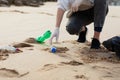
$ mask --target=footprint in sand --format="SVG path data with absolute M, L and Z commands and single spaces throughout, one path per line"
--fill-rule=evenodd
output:
M 102 80 L 119 80 L 120 79 L 119 76 L 111 75 L 107 75 L 109 74 L 103 76 L 99 79 Z M 117 76 L 119 79 L 116 79 Z
M 84 48 L 80 50 L 81 56 L 82 56 L 82 60 L 87 63 L 91 63 L 95 62 L 104 61 L 114 63 L 120 63 L 120 60 L 116 57 L 115 53 L 108 52 L 103 49 L 102 51 L 100 50 L 93 50 L 91 51 L 88 47 L 84 47 Z
M 83 63 L 75 61 L 72 61 L 68 62 L 60 62 L 63 64 L 74 66 L 84 65 L 83 64 Z
M 6 50 L 3 49 L 3 51 L 1 48 L 0 53 L 0 60 L 5 60 L 9 57 L 9 53 L 12 53 L 10 51 Z
M 2 53 L 4 52 L 1 53 L 0 51 L 0 60 L 6 60 L 9 56 L 9 54 L 7 53 Z
M 12 12 L 24 14 L 28 14 L 28 12 L 18 11 L 20 10 L 13 10 L 7 11 L 3 10 L 5 11 L 0 11 L 1 12 Z
M 65 53 L 70 50 L 66 47 L 56 47 L 57 49 L 56 53 Z M 51 48 L 44 48 L 46 49 L 42 49 L 42 50 L 51 52 L 50 49 Z
M 23 52 L 19 49 L 18 49 L 14 52 L 10 50 L 2 49 L 0 49 L 0 60 L 6 60 L 9 56 L 9 54 L 13 54 Z
M 37 43 L 36 39 L 31 37 L 27 39 L 23 42 L 30 43 Z
M 84 75 L 75 75 L 75 79 L 84 80 L 88 80 L 88 78 Z
M 25 12 L 17 10 L 12 10 L 8 12 L 14 12 L 24 14 L 28 14 L 28 12 Z
M 100 66 L 94 66 L 91 68 L 96 69 L 107 70 L 109 70 L 109 68 Z
M 47 65 L 44 65 L 42 69 L 39 70 L 41 71 L 47 71 L 57 68 L 57 65 L 51 64 L 46 64 Z
M 45 14 L 50 16 L 54 16 L 55 15 L 50 13 L 44 12 L 39 12 L 39 14 Z
M 74 66 L 84 65 L 83 64 L 83 63 L 75 61 L 71 61 L 69 62 L 62 62 L 59 64 L 53 65 L 55 64 L 48 64 L 44 65 L 42 69 L 39 70 L 41 71 L 47 71 L 52 70 L 61 66 L 69 65 Z
M 15 43 L 12 45 L 16 48 L 21 48 L 28 47 L 32 47 L 34 46 L 26 43 Z
M 112 78 L 113 78 L 114 74 L 113 72 L 115 72 L 110 69 L 111 68 L 106 67 L 98 66 L 94 66 L 91 68 L 96 69 L 100 71 L 104 72 L 104 75 L 101 77 L 105 79 Z
M 28 74 L 30 72 L 27 72 L 23 74 L 18 74 L 20 73 L 15 70 L 3 68 L 1 68 L 0 71 L 0 76 L 3 77 L 9 78 L 18 77 L 22 77 Z

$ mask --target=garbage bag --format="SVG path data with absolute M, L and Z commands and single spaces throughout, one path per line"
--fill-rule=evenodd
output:
M 115 36 L 105 41 L 102 42 L 104 43 L 102 43 L 104 47 L 110 51 L 115 52 L 118 57 L 120 57 L 120 36 Z

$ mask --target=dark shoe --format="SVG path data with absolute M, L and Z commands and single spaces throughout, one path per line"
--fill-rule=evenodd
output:
M 98 39 L 93 38 L 92 42 L 91 43 L 91 49 L 99 49 L 100 47 L 100 43 Z
M 86 40 L 87 28 L 88 27 L 85 27 L 85 31 L 81 31 L 79 34 L 79 36 L 77 42 L 84 43 Z

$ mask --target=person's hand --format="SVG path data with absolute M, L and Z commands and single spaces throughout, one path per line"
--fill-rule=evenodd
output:
M 56 38 L 56 42 L 58 42 L 59 36 L 59 27 L 56 27 L 53 33 L 51 38 L 50 39 L 50 45 L 52 45 L 52 42 L 53 38 Z
M 71 11 L 73 12 L 77 12 L 79 10 L 79 6 L 80 6 L 83 0 L 75 0 L 73 4 L 71 6 Z

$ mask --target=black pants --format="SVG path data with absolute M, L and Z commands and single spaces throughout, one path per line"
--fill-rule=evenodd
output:
M 89 9 L 84 11 L 80 11 L 73 13 L 71 17 L 70 17 L 66 27 L 66 30 L 71 34 L 78 34 L 81 30 L 82 27 L 88 25 L 93 22 L 94 22 L 94 30 L 98 32 L 101 32 L 103 27 L 106 15 L 108 11 L 108 5 L 106 0 L 95 0 L 94 2 L 94 6 L 93 7 Z

